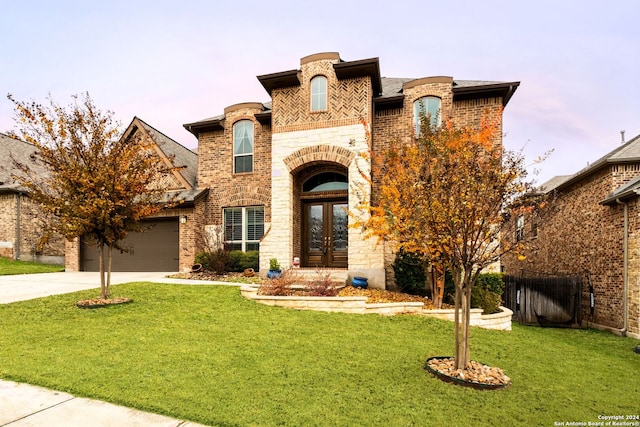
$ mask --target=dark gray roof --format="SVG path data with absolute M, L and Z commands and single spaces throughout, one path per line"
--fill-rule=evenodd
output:
M 167 156 L 174 156 L 173 162 L 175 166 L 184 167 L 180 172 L 184 179 L 194 187 L 196 187 L 197 179 L 197 173 L 198 161 L 197 154 L 164 134 L 137 117 L 136 117 L 150 136 Z
M 560 175 L 552 178 L 547 181 L 539 186 L 539 190 L 543 193 L 547 193 L 555 189 L 573 177 L 575 175 Z
M 31 160 L 31 156 L 37 151 L 35 146 L 27 142 L 19 140 L 4 134 L 0 133 L 0 192 L 21 192 L 25 189 L 20 187 L 11 176 L 16 172 L 14 165 L 13 159 L 21 163 L 29 165 L 34 171 L 44 173 L 44 168 L 40 165 L 35 163 Z
M 611 151 L 578 172 L 557 186 L 558 189 L 566 187 L 577 182 L 608 165 L 617 164 L 640 162 L 640 134 Z
M 637 177 L 626 184 L 619 187 L 607 196 L 601 203 L 605 205 L 610 204 L 615 204 L 619 200 L 623 200 L 640 195 L 640 177 Z

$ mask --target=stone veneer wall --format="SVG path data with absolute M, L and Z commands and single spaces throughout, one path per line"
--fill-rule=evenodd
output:
M 622 205 L 604 206 L 599 203 L 614 190 L 639 174 L 632 165 L 623 166 L 611 165 L 562 190 L 540 215 L 537 228 L 539 236 L 534 239 L 529 250 L 524 251 L 525 259 L 520 261 L 513 255 L 505 256 L 502 262 L 506 273 L 516 275 L 524 271 L 555 274 L 567 273 L 580 274 L 588 272 L 594 288 L 595 298 L 595 318 L 590 321 L 611 328 L 622 328 L 623 320 L 624 259 L 623 254 L 624 228 L 624 209 Z M 638 299 L 640 284 L 640 245 L 638 241 L 640 207 L 636 198 L 629 206 L 629 317 L 632 321 L 628 329 L 638 335 Z M 588 284 L 583 289 L 582 302 L 584 320 L 589 319 Z M 528 214 L 525 218 L 525 233 L 531 233 L 531 218 Z M 515 234 L 511 223 L 510 232 L 505 233 L 504 238 L 512 242 Z

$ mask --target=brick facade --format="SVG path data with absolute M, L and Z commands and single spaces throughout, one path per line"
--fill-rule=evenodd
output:
M 0 256 L 22 260 L 64 264 L 64 240 L 59 236 L 51 236 L 47 242 L 41 249 L 37 250 L 38 243 L 47 233 L 47 220 L 37 204 L 24 194 L 19 192 L 0 193 Z
M 505 273 L 516 275 L 528 272 L 555 274 L 578 274 L 593 285 L 595 297 L 595 318 L 589 319 L 589 287 L 584 285 L 582 298 L 583 318 L 605 328 L 622 329 L 624 324 L 625 234 L 624 203 L 601 204 L 607 197 L 634 178 L 640 176 L 640 164 L 615 164 L 605 163 L 600 167 L 595 167 L 570 179 L 549 192 L 551 201 L 539 214 L 537 225 L 537 237 L 533 238 L 529 248 L 522 253 L 527 258 L 519 259 L 514 255 L 505 256 L 502 261 Z M 640 201 L 636 197 L 627 201 L 628 207 L 628 237 L 627 281 L 629 290 L 627 299 L 629 318 L 628 333 L 640 337 L 639 311 L 640 283 L 640 244 L 638 240 L 640 229 Z M 532 214 L 525 214 L 525 239 L 531 238 L 533 220 Z M 515 238 L 514 223 L 503 237 L 508 242 Z
M 201 230 L 222 225 L 222 211 L 226 207 L 265 206 L 265 235 L 260 244 L 260 271 L 268 270 L 269 259 L 275 257 L 285 269 L 303 252 L 303 202 L 309 195 L 302 194 L 302 185 L 308 179 L 322 172 L 333 172 L 346 175 L 349 189 L 343 195 L 353 213 L 361 198 L 368 199 L 374 190 L 360 173 L 369 174 L 370 165 L 361 154 L 368 152 L 371 143 L 375 151 L 393 139 L 407 140 L 414 137 L 413 101 L 425 96 L 440 98 L 442 117 L 452 119 L 460 125 L 477 125 L 484 114 L 494 112 L 501 116 L 501 110 L 517 87 L 518 83 L 454 81 L 452 77 L 431 77 L 415 79 L 384 79 L 380 77 L 378 58 L 349 62 L 342 61 L 337 53 L 322 53 L 301 58 L 299 69 L 257 77 L 271 96 L 271 104 L 247 103 L 237 104 L 227 108 L 221 116 L 185 125 L 199 140 L 198 187 L 209 189 L 209 197 L 202 202 Z M 365 239 L 355 227 L 348 228 L 348 274 L 368 276 L 370 286 L 382 288 L 392 284 L 393 246 Z M 233 123 L 245 119 L 254 123 L 254 168 L 252 173 L 233 174 Z M 327 108 L 320 111 L 311 111 L 311 79 L 323 75 L 327 81 Z

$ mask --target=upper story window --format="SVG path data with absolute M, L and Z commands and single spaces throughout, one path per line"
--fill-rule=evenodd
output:
M 237 122 L 233 126 L 234 165 L 234 173 L 247 173 L 253 171 L 253 158 L 254 136 L 254 125 L 252 121 L 248 120 L 242 120 Z
M 516 242 L 518 242 L 524 240 L 524 235 L 525 219 L 523 214 L 521 214 L 517 217 L 516 222 Z
M 428 118 L 431 127 L 438 127 L 441 123 L 440 117 L 441 105 L 441 99 L 433 96 L 428 96 L 420 98 L 414 102 L 414 128 L 417 136 L 420 132 L 420 117 L 423 115 Z
M 327 78 L 323 76 L 317 76 L 311 79 L 311 111 L 323 111 L 327 110 Z

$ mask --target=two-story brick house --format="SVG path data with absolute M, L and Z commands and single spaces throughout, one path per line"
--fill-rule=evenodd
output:
M 500 114 L 520 83 L 455 80 L 451 77 L 381 78 L 379 58 L 343 62 L 338 53 L 321 53 L 301 58 L 299 68 L 257 77 L 271 98 L 269 103 L 241 103 L 226 107 L 222 115 L 183 125 L 198 138 L 198 186 L 209 189 L 208 197 L 202 200 L 202 216 L 193 218 L 202 230 L 211 233 L 221 229 L 226 241 L 243 250 L 260 249 L 260 271 L 267 271 L 270 258 L 277 258 L 285 269 L 299 260 L 301 267 L 347 270 L 350 275 L 366 276 L 373 287 L 384 287 L 393 259 L 393 249 L 373 239 L 365 239 L 357 228 L 350 227 L 354 219 L 346 213 L 355 211 L 361 197 L 369 197 L 375 191 L 360 174 L 369 172 L 365 156 L 371 143 L 374 151 L 392 139 L 407 140 L 414 137 L 418 113 L 424 111 L 431 114 L 432 120 L 451 119 L 460 125 L 478 125 L 483 115 L 489 113 Z
M 503 257 L 502 264 L 506 274 L 519 275 L 522 270 L 548 274 L 573 274 L 582 275 L 586 284 L 594 287 L 594 318 L 590 317 L 590 299 L 588 286 L 583 287 L 583 319 L 587 319 L 594 326 L 640 338 L 640 135 L 613 150 L 574 175 L 557 177 L 541 185 L 540 190 L 550 196 L 548 206 L 541 212 L 524 213 L 512 218 L 512 232 L 503 235 L 503 240 L 526 239 L 531 241 L 530 247 L 519 256 L 511 255 Z

